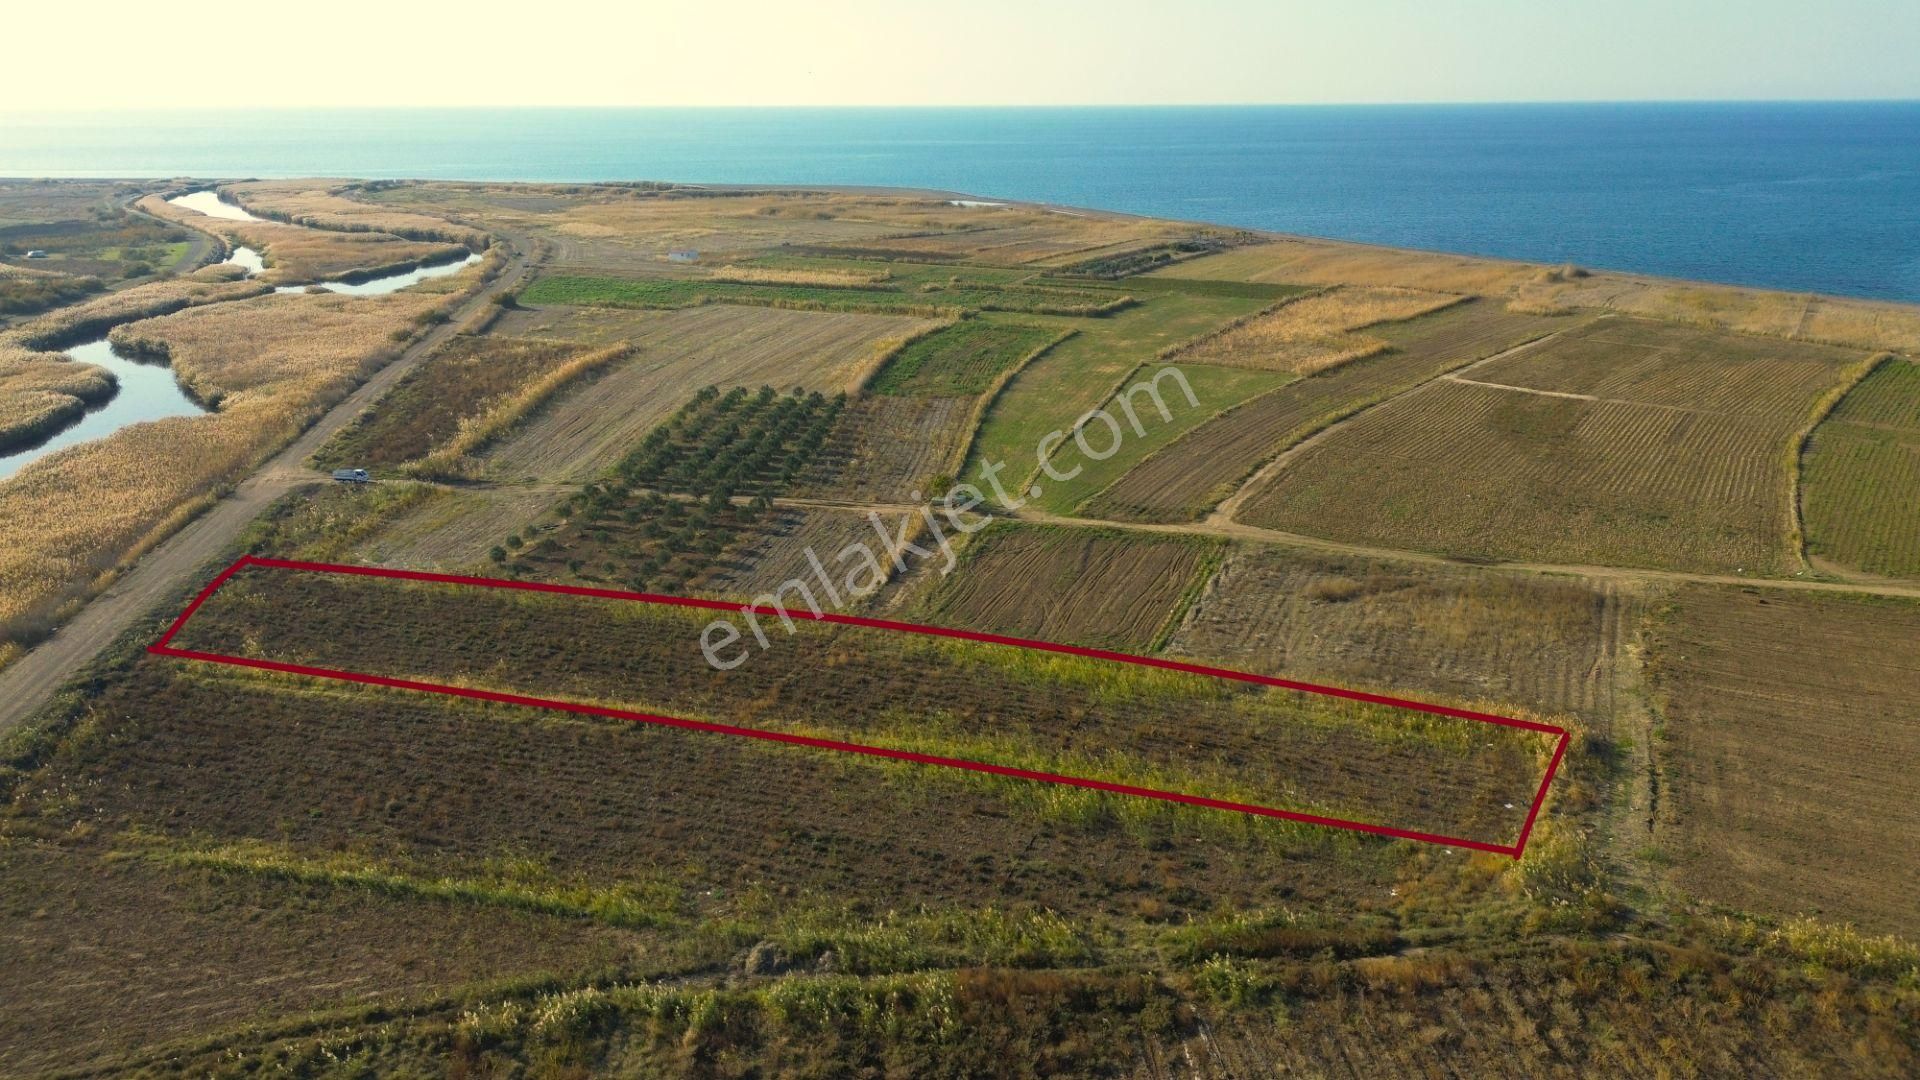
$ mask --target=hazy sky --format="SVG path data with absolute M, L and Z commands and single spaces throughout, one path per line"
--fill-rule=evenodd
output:
M 73 107 L 455 105 L 865 105 L 1262 103 L 1807 98 L 1920 98 L 1920 3 L 1915 0 L 1726 0 L 1613 0 L 1575 5 L 1554 0 L 1100 0 L 984 0 L 940 3 L 725 0 L 415 3 L 399 0 L 248 4 L 15 0 L 3 15 L 8 73 L 0 110 Z

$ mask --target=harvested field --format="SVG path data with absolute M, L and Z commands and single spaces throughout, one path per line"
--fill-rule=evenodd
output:
M 778 589 L 792 579 L 816 581 L 816 572 L 806 554 L 811 550 L 822 565 L 828 565 L 849 543 L 864 542 L 878 550 L 882 542 L 867 514 L 823 509 L 795 510 L 782 509 L 773 512 L 757 524 L 756 535 L 731 549 L 720 571 L 706 580 L 701 591 L 707 595 L 746 599 Z M 901 527 L 901 515 L 881 513 L 881 519 L 896 535 Z
M 1499 359 L 1474 369 L 1470 377 L 1474 381 L 1604 401 L 1695 410 L 1714 414 L 1804 420 L 1811 405 L 1847 366 L 1864 360 L 1863 354 L 1817 346 L 1740 336 L 1640 319 L 1607 316 L 1568 331 L 1547 346 Z
M 1902 577 L 1920 577 L 1920 363 L 1894 359 L 1887 360 L 1842 399 L 1838 406 L 1815 430 L 1803 457 L 1802 506 L 1810 556 L 1819 560 L 1868 573 Z
M 8 994 L 0 1014 L 0 1073 L 33 1076 L 269 1019 L 350 1004 L 394 1003 L 469 983 L 614 967 L 629 960 L 643 936 L 586 922 L 442 901 L 411 900 L 369 890 L 332 889 L 195 868 L 170 868 L 141 857 L 109 857 L 95 846 L 68 847 L 0 839 L 0 954 L 6 955 Z
M 1662 725 L 1656 752 L 1665 791 L 1656 827 L 1661 846 L 1676 858 L 1675 878 L 1695 894 L 1732 907 L 1775 914 L 1805 912 L 1911 938 L 1920 932 L 1911 886 L 1920 874 L 1920 804 L 1911 797 L 1914 754 L 1920 735 L 1920 606 L 1907 602 L 1699 587 L 1682 592 L 1657 621 L 1648 664 Z
M 1128 665 L 858 628 L 802 622 L 772 647 L 721 670 L 702 662 L 697 651 L 713 613 L 611 600 L 384 580 L 292 570 L 247 569 L 232 577 L 189 621 L 175 643 L 184 648 L 392 676 L 428 679 L 804 732 L 1048 771 L 1206 794 L 1499 843 L 1515 841 L 1554 740 L 1539 733 Z M 1314 827 L 1272 825 L 1289 836 Z M 988 782 L 1027 790 L 1031 781 Z
M 1729 573 L 1789 574 L 1800 568 L 1788 534 L 1790 446 L 1823 392 L 1843 382 L 1850 353 L 1733 337 L 1709 338 L 1695 329 L 1609 319 L 1472 371 L 1471 378 L 1438 382 L 1369 413 L 1308 448 L 1248 501 L 1240 518 L 1251 523 L 1346 540 L 1474 556 Z M 1598 397 L 1580 386 L 1632 394 L 1634 398 Z
M 1622 634 L 1636 621 L 1637 599 L 1606 583 L 1369 559 L 1251 544 L 1234 547 L 1169 642 L 1168 651 L 1247 670 L 1400 694 L 1435 694 L 1455 699 L 1521 706 L 1543 713 L 1598 719 L 1614 714 L 1616 666 L 1622 662 Z
M 387 567 L 448 572 L 475 572 L 491 566 L 488 553 L 508 535 L 519 533 L 562 498 L 551 491 L 518 491 L 511 489 L 465 491 L 443 490 L 392 518 L 354 548 L 349 560 Z
M 916 501 L 915 492 L 926 499 L 944 496 L 947 486 L 936 485 L 938 478 L 956 476 L 960 455 L 971 430 L 977 404 L 971 398 L 874 395 L 853 399 L 812 466 L 800 477 L 790 492 L 796 496 L 850 501 L 898 503 Z
M 1282 451 L 1336 421 L 1459 367 L 1576 324 L 1574 319 L 1513 314 L 1492 303 L 1481 301 L 1462 304 L 1400 324 L 1377 327 L 1374 332 L 1389 343 L 1389 351 L 1286 385 L 1224 413 L 1147 458 L 1081 507 L 1090 516 L 1117 520 L 1167 522 L 1197 520 L 1234 492 L 1249 476 Z
M 709 306 L 652 316 L 633 325 L 629 339 L 640 351 L 598 378 L 556 399 L 487 455 L 488 470 L 496 477 L 581 481 L 597 476 L 635 448 L 646 431 L 687 402 L 700 385 L 801 387 L 831 393 L 855 388 L 898 339 L 924 328 L 920 322 L 884 316 L 811 312 L 730 306 Z M 571 315 L 557 317 L 554 324 L 564 330 Z
M 1376 286 L 1339 287 L 1297 299 L 1176 350 L 1167 357 L 1174 362 L 1249 367 L 1307 375 L 1386 350 L 1389 342 L 1376 336 L 1356 335 L 1352 332 L 1379 323 L 1406 320 L 1463 301 L 1461 295 Z
M 962 573 L 945 578 L 920 607 L 930 623 L 1142 653 L 1155 648 L 1163 629 L 1200 582 L 1195 579 L 1218 550 L 1208 542 L 1178 538 L 1152 538 L 1080 528 L 1039 528 L 996 523 L 980 534 L 967 550 Z

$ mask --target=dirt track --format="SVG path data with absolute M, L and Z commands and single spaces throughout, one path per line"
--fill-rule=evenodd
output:
M 316 475 L 303 464 L 310 455 L 448 338 L 496 294 L 521 282 L 531 266 L 527 244 L 518 237 L 508 237 L 509 262 L 499 275 L 454 313 L 453 318 L 430 331 L 348 396 L 216 504 L 142 558 L 49 639 L 0 672 L 0 733 L 31 717 L 53 692 L 164 598 L 202 576 L 207 564 L 225 554 L 238 535 L 274 500 L 295 487 L 315 481 Z

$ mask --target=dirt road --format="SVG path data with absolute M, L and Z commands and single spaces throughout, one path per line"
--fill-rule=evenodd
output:
M 110 587 L 46 641 L 0 672 L 0 733 L 12 728 L 36 712 L 52 693 L 164 598 L 203 576 L 209 562 L 221 556 L 262 511 L 285 492 L 316 479 L 304 462 L 324 443 L 451 336 L 497 294 L 521 283 L 530 270 L 529 246 L 518 237 L 506 237 L 511 256 L 502 273 L 456 311 L 452 319 L 434 328 L 374 375 L 202 515 L 141 558 Z

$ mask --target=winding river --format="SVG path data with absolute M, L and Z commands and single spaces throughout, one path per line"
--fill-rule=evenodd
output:
M 98 337 L 61 350 L 78 361 L 94 364 L 110 371 L 117 381 L 117 390 L 109 399 L 88 409 L 66 427 L 38 441 L 0 453 L 0 479 L 8 478 L 30 462 L 66 448 L 102 438 L 130 424 L 208 412 L 182 389 L 167 364 L 117 353 L 103 331 Z M 480 261 L 481 255 L 469 253 L 465 259 L 373 277 L 359 282 L 319 282 L 318 289 L 350 296 L 384 295 L 429 279 L 451 274 Z M 208 190 L 168 199 L 171 204 L 224 220 L 265 221 Z M 244 268 L 250 278 L 266 269 L 260 252 L 237 245 L 227 261 Z M 276 288 L 276 294 L 304 294 L 316 286 L 290 285 Z

